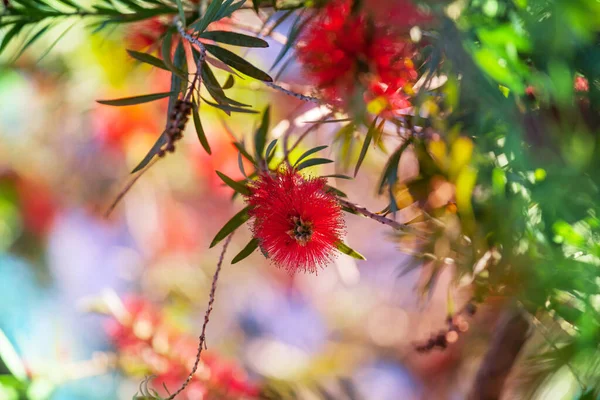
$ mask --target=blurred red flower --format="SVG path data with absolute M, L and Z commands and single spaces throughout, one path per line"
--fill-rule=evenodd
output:
M 259 240 L 261 248 L 275 264 L 292 272 L 300 270 L 312 272 L 316 272 L 318 267 L 330 261 L 336 249 L 336 243 L 340 240 L 344 230 L 344 224 L 341 208 L 334 194 L 326 191 L 326 180 L 322 178 L 306 178 L 296 171 L 289 169 L 271 174 L 263 173 L 250 188 L 251 194 L 245 198 L 251 207 L 250 214 L 254 219 L 253 226 L 254 236 Z
M 406 32 L 388 17 L 384 18 L 381 6 L 375 9 L 376 13 L 371 14 L 364 10 L 352 11 L 352 0 L 336 0 L 323 7 L 303 31 L 297 46 L 298 57 L 305 73 L 321 91 L 324 99 L 337 107 L 348 108 L 350 99 L 357 89 L 362 91 L 367 102 L 376 98 L 384 100 L 383 111 L 396 111 L 410 106 L 409 97 L 413 85 L 418 77 L 412 58 L 415 54 L 415 46 L 406 38 Z M 407 14 L 411 21 L 416 19 L 417 11 Z M 402 10 L 412 6 L 408 3 L 402 2 Z
M 113 107 L 101 105 L 95 108 L 92 115 L 92 123 L 94 130 L 94 134 L 99 142 L 111 149 L 118 151 L 125 151 L 130 143 L 145 136 L 153 139 L 160 132 L 161 128 L 151 109 L 147 105 L 143 104 L 126 107 Z M 160 103 L 155 103 L 154 107 L 160 106 Z M 161 102 L 166 104 L 166 100 Z
M 161 311 L 145 299 L 132 297 L 125 300 L 126 314 L 108 322 L 107 331 L 116 348 L 121 366 L 125 372 L 136 376 L 153 375 L 152 386 L 162 395 L 166 395 L 163 384 L 172 391 L 176 390 L 186 379 L 195 361 L 198 343 L 195 337 L 182 333 L 169 323 Z M 249 381 L 244 371 L 234 363 L 225 360 L 213 353 L 203 352 L 200 365 L 192 380 L 180 397 L 189 400 L 195 399 L 212 400 L 255 399 L 259 394 L 259 388 Z
M 586 77 L 580 76 L 576 76 L 575 80 L 574 87 L 577 92 L 585 92 L 589 91 L 589 82 Z
M 161 37 L 165 34 L 168 28 L 167 24 L 159 18 L 152 18 L 146 20 L 140 21 L 132 24 L 126 33 L 125 38 L 128 48 L 139 51 L 156 45 Z

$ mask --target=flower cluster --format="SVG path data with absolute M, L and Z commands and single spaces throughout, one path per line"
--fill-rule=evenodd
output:
M 164 392 L 163 385 L 173 390 L 179 387 L 186 378 L 194 362 L 197 351 L 197 339 L 173 328 L 165 319 L 162 313 L 148 302 L 139 298 L 130 298 L 125 303 L 127 315 L 109 322 L 106 329 L 118 352 L 120 367 L 128 374 L 138 376 L 155 376 L 152 383 L 157 391 Z M 203 352 L 200 366 L 186 390 L 181 395 L 183 399 L 223 400 L 254 399 L 258 397 L 259 391 L 258 387 L 249 382 L 245 374 L 237 365 L 223 360 L 213 353 Z
M 406 30 L 386 23 L 392 19 L 382 17 L 381 7 L 376 8 L 374 13 L 368 13 L 365 9 L 353 10 L 353 2 L 349 0 L 334 0 L 319 11 L 302 32 L 297 45 L 298 58 L 306 75 L 319 89 L 323 98 L 336 107 L 349 108 L 349 100 L 359 90 L 367 102 L 377 99 L 381 105 L 379 111 L 390 116 L 411 106 L 409 98 L 418 75 L 413 62 L 413 58 L 416 52 L 415 46 L 407 39 Z M 409 15 L 411 23 L 417 22 L 417 14 L 412 7 L 410 13 L 403 9 L 412 6 L 402 0 L 403 10 Z
M 301 271 L 315 272 L 331 260 L 344 231 L 344 224 L 341 207 L 335 195 L 327 191 L 325 178 L 306 178 L 293 169 L 286 169 L 281 171 L 261 174 L 250 188 L 250 195 L 246 196 L 247 203 L 251 206 L 250 214 L 253 219 L 253 235 L 258 239 L 262 250 L 275 264 L 292 272 Z

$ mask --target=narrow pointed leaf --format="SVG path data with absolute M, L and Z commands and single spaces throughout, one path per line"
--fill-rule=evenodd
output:
M 273 139 L 267 147 L 265 154 L 265 156 L 268 162 L 270 160 L 272 151 L 274 150 L 277 144 L 278 140 L 277 139 Z
M 223 111 L 227 114 L 229 115 L 230 112 L 246 113 L 251 114 L 256 114 L 260 113 L 258 111 L 247 108 L 245 108 L 233 106 L 226 104 L 220 104 L 214 103 L 205 99 L 206 98 L 202 97 L 202 100 L 206 103 L 211 106 L 219 109 Z
M 163 63 L 169 71 L 176 75 L 182 79 L 187 80 L 187 76 L 185 72 L 180 69 L 179 66 L 184 66 L 180 59 L 182 56 L 185 60 L 185 53 L 181 41 L 179 40 L 175 51 L 174 60 L 171 60 L 172 38 L 172 33 L 168 32 L 165 36 L 163 40 L 161 53 L 163 58 Z
M 159 137 L 153 146 L 139 164 L 133 169 L 131 173 L 135 173 L 145 168 L 155 155 L 159 152 L 162 147 L 167 141 L 166 133 L 164 131 Z
M 333 174 L 329 175 L 325 175 L 322 177 L 327 178 L 334 178 L 339 179 L 352 180 L 353 178 L 349 176 L 341 174 Z
M 132 50 L 127 50 L 128 54 L 133 58 L 139 61 L 156 67 L 165 70 L 170 70 L 166 66 L 162 60 L 147 53 L 139 52 Z
M 238 166 L 243 176 L 247 178 L 248 177 L 245 171 L 245 169 L 243 163 L 242 153 L 240 152 L 238 152 Z
M 243 144 L 238 142 L 233 142 L 233 144 L 244 157 L 253 164 L 256 165 L 256 161 L 254 159 L 248 152 L 245 148 Z
M 227 222 L 222 228 L 216 235 L 211 243 L 209 247 L 211 248 L 213 247 L 246 222 L 250 217 L 248 212 L 250 207 L 245 207 Z
M 222 105 L 227 104 L 238 107 L 250 107 L 250 105 L 243 103 L 237 101 L 229 98 L 225 94 L 214 74 L 207 63 L 204 63 L 202 66 L 201 73 L 204 85 L 210 94 L 217 103 Z
M 224 63 L 249 76 L 262 81 L 270 82 L 274 81 L 268 74 L 254 66 L 243 58 L 232 52 L 223 48 L 213 45 L 206 44 L 205 46 L 208 51 Z
M 186 23 L 185 12 L 183 8 L 182 0 L 175 0 L 177 5 L 179 17 L 184 28 L 186 25 Z
M 219 171 L 215 171 L 218 176 L 220 177 L 223 182 L 237 192 L 244 195 L 249 195 L 250 191 L 246 185 L 240 182 L 236 181 L 224 174 Z
M 347 245 L 341 241 L 338 241 L 335 245 L 338 250 L 344 254 L 345 254 L 353 258 L 361 260 L 366 260 L 366 258 L 361 254 L 351 248 Z
M 295 169 L 299 171 L 308 167 L 325 164 L 333 163 L 333 161 L 328 159 L 320 158 L 313 158 L 315 159 L 311 159 L 304 161 L 295 167 Z
M 211 149 L 201 122 L 199 114 L 198 106 L 194 103 L 193 108 L 193 117 L 195 129 L 199 140 L 202 146 L 209 155 L 211 154 Z
M 14 56 L 14 60 L 17 60 L 25 51 L 30 46 L 42 36 L 51 26 L 51 24 L 48 24 L 40 29 L 30 38 L 28 40 L 19 51 L 15 57 Z
M 270 105 L 265 110 L 262 117 L 261 123 L 259 127 L 256 131 L 254 135 L 255 153 L 256 158 L 259 159 L 262 157 L 263 151 L 266 144 L 266 139 L 269 128 L 270 122 Z
M 222 88 L 225 90 L 232 88 L 235 82 L 234 76 L 231 74 L 230 74 L 227 79 L 225 83 Z
M 209 5 L 203 17 L 198 22 L 194 23 L 191 27 L 195 29 L 198 32 L 202 33 L 208 26 L 211 23 L 215 20 L 220 10 L 224 0 L 212 0 Z
M 361 166 L 368 151 L 369 146 L 375 133 L 380 130 L 383 126 L 384 121 L 378 126 L 376 126 L 377 118 L 375 118 L 369 128 L 362 147 L 354 172 L 354 177 L 356 177 Z
M 16 36 L 21 30 L 24 27 L 25 23 L 17 23 L 6 33 L 0 45 L 0 54 L 4 49 L 7 45 L 8 45 L 12 38 Z
M 268 43 L 264 40 L 256 37 L 230 31 L 207 31 L 200 35 L 200 38 L 212 40 L 216 42 L 232 45 L 244 47 L 261 48 L 265 48 L 269 47 Z
M 130 97 L 111 100 L 97 100 L 98 103 L 106 105 L 115 106 L 126 106 L 140 104 L 154 101 L 168 97 L 174 93 L 172 92 L 166 92 L 162 93 L 159 93 Z
M 235 264 L 241 261 L 246 258 L 250 255 L 258 248 L 259 242 L 256 238 L 253 238 L 233 259 L 230 264 Z
M 329 146 L 326 145 L 322 145 L 309 150 L 302 154 L 298 159 L 295 164 L 296 165 L 309 156 L 315 153 L 325 149 Z

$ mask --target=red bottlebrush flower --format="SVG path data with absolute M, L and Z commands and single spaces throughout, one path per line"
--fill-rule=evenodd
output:
M 168 324 L 168 320 L 162 312 L 144 299 L 133 297 L 125 301 L 124 305 L 127 313 L 118 320 L 112 320 L 107 327 L 108 334 L 116 348 L 120 366 L 125 373 L 133 375 L 155 375 L 151 385 L 162 395 L 166 395 L 163 384 L 172 389 L 178 387 L 185 381 L 194 362 L 197 351 L 198 339 L 182 332 Z M 249 380 L 244 370 L 236 364 L 223 359 L 215 353 L 203 352 L 198 372 L 194 375 L 185 392 L 181 394 L 181 399 L 227 400 L 256 399 L 260 392 L 260 388 Z
M 166 33 L 169 26 L 158 18 L 152 18 L 132 24 L 130 29 L 126 34 L 125 39 L 129 48 L 136 50 L 140 50 L 156 45 L 161 36 Z
M 589 90 L 589 82 L 586 77 L 581 76 L 577 76 L 575 79 L 574 87 L 576 92 L 588 92 Z
M 360 85 L 366 88 L 364 94 L 367 99 L 376 97 L 369 91 L 372 86 L 383 85 L 386 89 L 383 95 L 392 111 L 397 110 L 393 105 L 401 104 L 404 109 L 410 96 L 403 90 L 414 85 L 418 77 L 412 58 L 416 52 L 414 46 L 403 34 L 391 28 L 391 24 L 382 23 L 378 17 L 374 22 L 364 9 L 352 13 L 352 0 L 337 0 L 331 2 L 310 22 L 301 35 L 297 48 L 298 57 L 308 78 L 313 81 L 321 91 L 324 99 L 337 107 L 348 108 L 348 101 Z
M 341 207 L 334 195 L 326 190 L 326 180 L 322 178 L 306 178 L 292 168 L 271 174 L 264 172 L 250 188 L 251 193 L 245 199 L 251 207 L 250 214 L 253 219 L 253 235 L 259 240 L 261 248 L 275 264 L 292 272 L 300 270 L 312 272 L 316 272 L 318 267 L 330 261 L 336 249 L 336 243 L 340 240 L 344 230 L 344 224 Z

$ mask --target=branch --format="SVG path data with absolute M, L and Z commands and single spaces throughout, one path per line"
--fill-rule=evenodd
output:
M 394 220 L 378 214 L 374 213 L 363 207 L 357 205 L 345 199 L 339 198 L 339 203 L 344 207 L 356 214 L 360 214 L 366 217 L 374 220 L 382 224 L 387 225 L 398 231 L 403 231 L 409 233 L 414 233 L 415 231 L 413 228 L 405 224 L 400 223 Z
M 161 158 L 168 152 L 174 152 L 175 148 L 174 142 L 182 138 L 183 132 L 188 121 L 192 106 L 191 102 L 194 91 L 196 87 L 200 87 L 202 81 L 201 74 L 201 69 L 206 57 L 206 50 L 202 43 L 185 32 L 180 20 L 176 20 L 175 24 L 182 37 L 191 42 L 198 45 L 200 54 L 198 58 L 197 68 L 190 86 L 187 90 L 183 100 L 177 100 L 173 108 L 172 114 L 169 116 L 164 133 L 167 137 L 167 141 L 157 153 L 158 158 L 156 158 L 129 181 L 118 194 L 105 213 L 106 219 L 108 217 L 141 176 L 147 171 Z
M 264 82 L 267 86 L 271 88 L 281 92 L 287 95 L 306 102 L 311 102 L 320 105 L 324 103 L 320 99 L 302 94 L 293 91 L 271 82 Z
M 207 348 L 206 343 L 206 331 L 215 298 L 218 280 L 226 251 L 233 236 L 233 232 L 226 240 L 223 247 L 217 266 L 216 270 L 213 276 L 211 291 L 210 292 L 208 306 L 205 315 L 204 321 L 199 339 L 196 357 L 192 370 L 185 381 L 180 388 L 165 400 L 172 400 L 183 391 L 184 391 L 191 381 L 197 370 L 199 365 L 203 349 Z
M 500 399 L 507 378 L 521 350 L 529 336 L 528 334 L 530 326 L 522 311 L 517 309 L 512 309 L 506 311 L 496 325 L 495 329 L 495 333 L 490 343 L 490 347 L 483 360 L 476 377 L 473 386 L 467 400 L 495 400 Z

